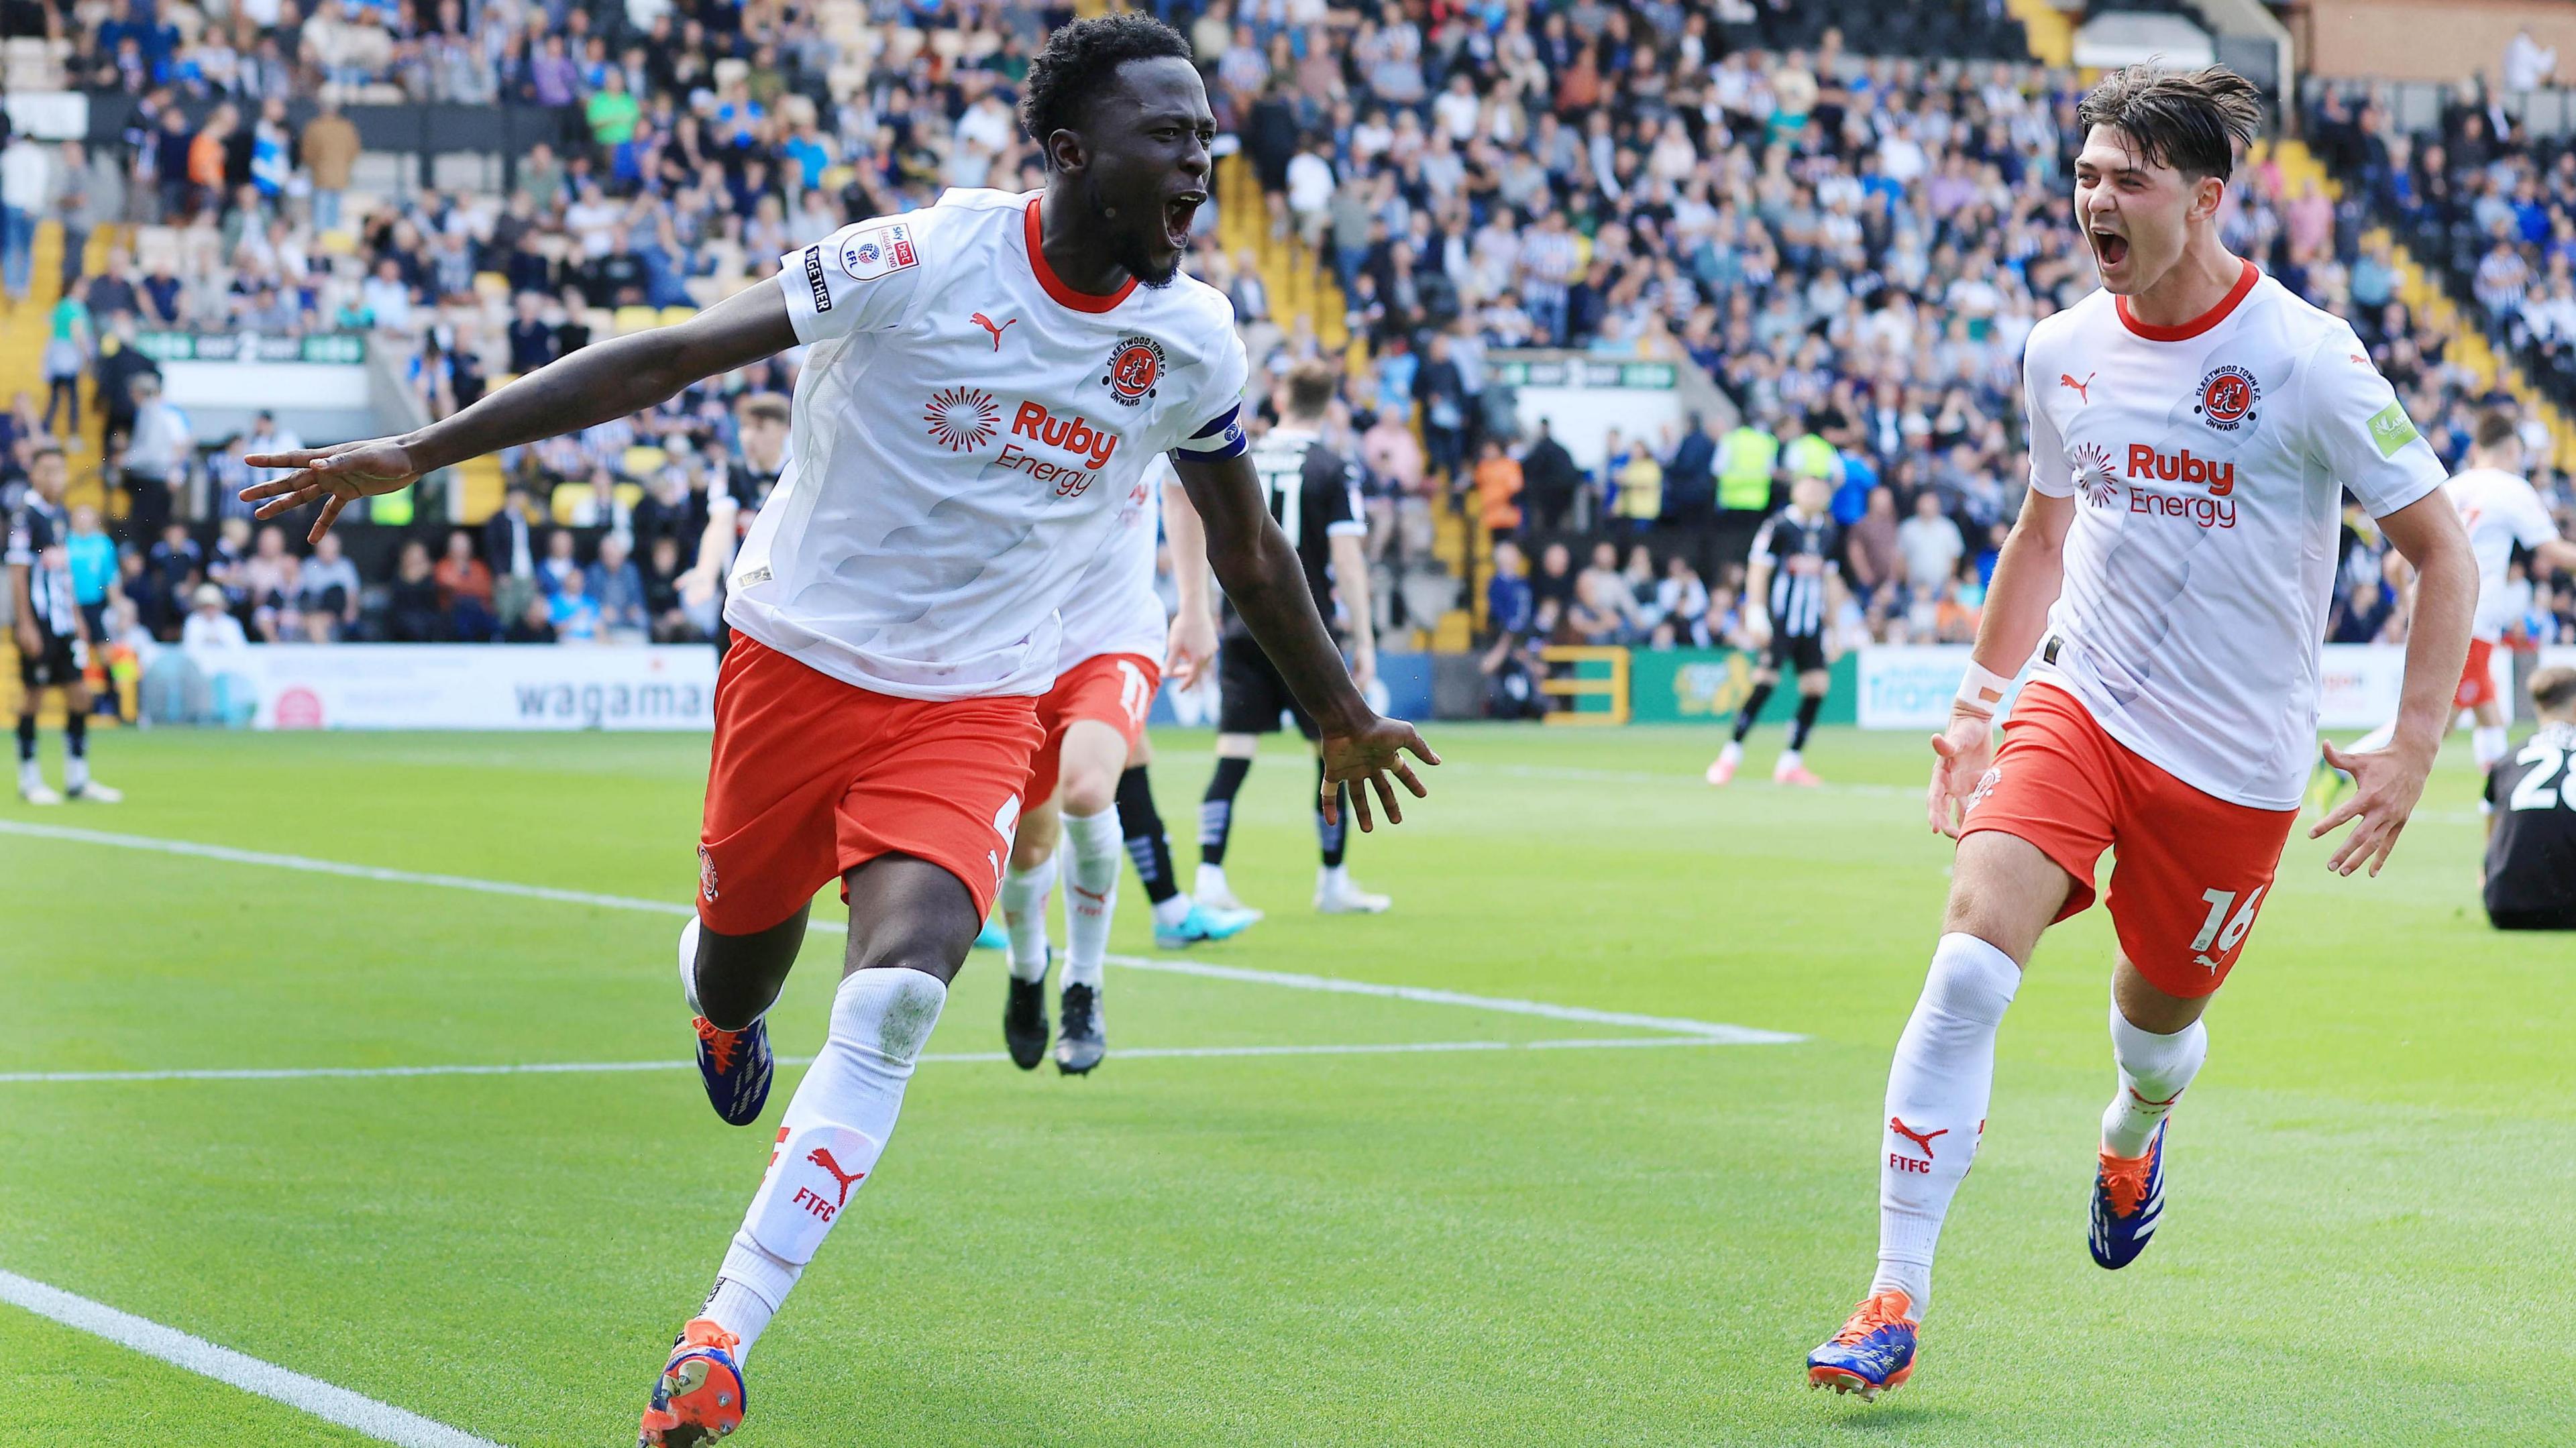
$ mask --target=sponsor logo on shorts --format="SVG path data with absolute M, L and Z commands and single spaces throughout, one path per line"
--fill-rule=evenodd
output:
M 825 276 L 820 246 L 813 246 L 804 251 L 803 268 L 809 287 L 813 307 L 819 314 L 831 310 L 833 303 Z
M 2233 432 L 2256 419 L 2255 407 L 2262 394 L 2253 372 L 2241 366 L 2228 365 L 2215 368 L 2204 376 L 2199 386 L 2199 400 L 2194 409 L 2206 424 L 2219 431 Z
M 1112 349 L 1101 382 L 1122 405 L 1135 406 L 1152 397 L 1166 364 L 1166 353 L 1161 344 L 1153 338 L 1139 334 L 1121 338 Z
M 1963 809 L 1963 813 L 1970 813 L 1988 798 L 2001 781 L 2000 765 L 1991 767 L 1983 773 Z

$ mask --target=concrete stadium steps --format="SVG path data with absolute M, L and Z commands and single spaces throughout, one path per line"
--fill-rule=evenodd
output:
M 2032 58 L 2050 66 L 2063 67 L 2071 64 L 2075 21 L 2052 0 L 2006 0 L 2006 12 L 2021 22 Z
M 2556 402 L 2545 395 L 2509 357 L 2498 352 L 2488 337 L 2482 320 L 2463 311 L 2439 280 L 2384 226 L 2373 226 L 2367 234 L 2387 241 L 2399 275 L 2398 294 L 2415 316 L 2450 341 L 2446 356 L 2470 371 L 2481 389 L 2502 388 L 2550 428 L 2556 465 L 2563 471 L 2576 471 L 2576 424 Z M 2294 191 L 2302 181 L 2313 181 L 2323 195 L 2340 202 L 2344 189 L 2302 140 L 2284 139 L 2272 144 L 2267 154 L 2282 174 L 2285 190 Z
M 1230 256 L 1250 255 L 1270 297 L 1272 320 L 1292 335 L 1300 319 L 1308 324 L 1325 354 L 1340 354 L 1347 370 L 1358 371 L 1369 360 L 1364 339 L 1349 333 L 1341 288 L 1313 252 L 1292 235 L 1273 234 L 1266 200 L 1249 159 L 1240 152 L 1218 159 L 1215 192 L 1219 205 L 1219 240 Z M 1485 577 L 1491 542 L 1451 507 L 1435 506 L 1434 557 L 1456 577 Z M 1452 608 L 1429 633 L 1431 648 L 1465 649 L 1482 615 L 1482 598 L 1476 597 L 1473 612 Z M 1466 568 L 1472 551 L 1478 567 L 1472 574 Z
M 0 401 L 25 391 L 42 407 L 46 393 L 41 359 L 50 335 L 50 312 L 61 296 L 60 273 L 65 236 L 61 223 L 50 219 L 39 222 L 34 243 L 30 295 L 24 303 L 0 307 Z M 82 384 L 83 416 L 65 441 L 71 472 L 67 503 L 104 506 L 104 494 L 93 426 L 100 409 L 86 375 Z M 91 234 L 83 256 L 84 273 L 103 272 L 118 229 L 103 226 Z

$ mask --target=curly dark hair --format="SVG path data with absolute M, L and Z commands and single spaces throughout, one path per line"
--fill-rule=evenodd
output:
M 1168 58 L 1193 60 L 1191 48 L 1181 33 L 1148 15 L 1123 11 L 1095 19 L 1080 19 L 1054 30 L 1029 66 L 1018 113 L 1023 130 L 1044 152 L 1047 139 L 1057 130 L 1077 129 L 1090 103 L 1114 80 L 1120 67 L 1129 61 Z
M 2203 177 L 2231 180 L 2235 162 L 2260 132 L 2263 116 L 2261 92 L 2243 77 L 2221 65 L 2190 71 L 2167 70 L 2151 63 L 2111 71 L 2086 94 L 2078 106 L 2078 122 L 2085 130 L 2104 125 L 2124 131 L 2147 162 L 2174 166 L 2187 180 Z

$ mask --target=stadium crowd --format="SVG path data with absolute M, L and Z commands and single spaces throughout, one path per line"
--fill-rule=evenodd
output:
M 2094 284 L 2066 205 L 2077 79 L 2027 63 L 1857 55 L 1840 32 L 1777 0 L 1499 0 L 1467 5 L 1161 2 L 1200 54 L 1220 123 L 1260 180 L 1269 224 L 1337 279 L 1355 338 L 1336 440 L 1366 464 L 1372 557 L 1392 578 L 1433 571 L 1433 513 L 1454 507 L 1498 547 L 1484 590 L 1497 634 L 1660 647 L 1741 640 L 1740 569 L 1691 540 L 1743 536 L 1801 474 L 1826 478 L 1846 542 L 1831 631 L 1839 643 L 1967 639 L 2023 484 L 2019 350 L 2032 325 Z M 16 463 L 92 390 L 126 516 L 117 570 L 144 630 L 175 638 L 208 583 L 248 638 L 689 639 L 712 624 L 690 581 L 711 498 L 761 495 L 740 454 L 744 399 L 793 388 L 795 356 L 697 387 L 668 406 L 505 456 L 510 501 L 489 525 L 408 539 L 370 579 L 253 524 L 231 498 L 267 437 L 195 437 L 130 342 L 140 330 L 362 332 L 399 351 L 424 411 L 441 416 L 599 333 L 761 281 L 783 253 L 852 219 L 926 203 L 944 186 L 1036 186 L 1036 159 L 1011 110 L 1028 52 L 1055 12 L 972 0 L 625 0 L 438 0 L 23 0 L 5 19 L 70 41 L 72 78 L 133 105 L 122 139 L 89 147 L 12 138 L 0 155 L 0 290 L 28 295 L 35 219 L 64 223 L 67 295 L 52 314 L 46 406 L 23 397 L 4 423 Z M 2476 269 L 2489 321 L 2576 372 L 2576 294 L 2569 290 L 2576 153 L 2502 142 L 2474 104 L 2418 143 L 2329 99 L 2310 123 L 2327 144 L 2359 147 L 2371 182 L 2342 206 L 2258 163 L 2231 194 L 2227 239 L 2307 297 L 2352 318 L 2426 430 L 2456 460 L 2479 396 L 2393 291 L 2385 250 L 2362 238 L 2367 213 L 2475 225 L 2495 243 Z M 1494 351 L 1550 346 L 1704 367 L 1740 416 L 1609 443 L 1590 469 L 1485 377 Z M 396 100 L 553 107 L 561 125 L 488 191 L 360 187 L 361 145 L 344 107 Z M 1208 206 L 1193 269 L 1233 298 L 1260 378 L 1322 351 L 1309 318 L 1277 315 L 1253 258 L 1223 251 Z M 2356 514 L 2334 637 L 2376 639 L 2403 627 L 2375 532 Z M 79 276 L 83 236 L 122 223 L 151 226 L 157 249 Z M 2538 586 L 2531 635 L 2576 639 L 2576 588 Z M 1385 586 L 1380 626 L 1405 624 L 1405 588 Z M 2576 500 L 2546 465 L 2535 480 L 2565 515 Z

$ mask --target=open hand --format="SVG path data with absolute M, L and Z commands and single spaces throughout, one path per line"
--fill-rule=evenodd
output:
M 2348 821 L 2360 821 L 2328 862 L 2328 869 L 2346 877 L 2367 861 L 2371 877 L 2379 873 L 2418 802 L 2433 761 L 2432 754 L 2393 741 L 2386 748 L 2348 753 L 2328 741 L 2321 746 L 2327 763 L 2353 776 L 2356 791 L 2310 830 L 2312 839 L 2320 838 Z
M 1927 815 L 1932 831 L 1959 839 L 1973 793 L 1992 762 L 1992 720 L 1963 712 L 1955 712 L 1943 733 L 1930 737 L 1936 759 L 1927 795 Z
M 252 485 L 238 494 L 243 501 L 262 503 L 255 515 L 264 520 L 317 501 L 324 506 L 308 534 L 308 542 L 320 540 L 349 502 L 359 498 L 393 493 L 417 480 L 423 471 L 395 439 L 374 439 L 334 447 L 245 456 L 243 461 L 252 467 L 297 469 L 284 477 Z
M 1218 647 L 1214 618 L 1203 610 L 1184 608 L 1174 618 L 1171 625 L 1164 669 L 1165 676 L 1179 689 L 1194 687 L 1203 676 Z
M 1409 722 L 1372 715 L 1353 732 L 1325 731 L 1320 742 L 1324 771 L 1320 807 L 1327 823 L 1338 823 L 1340 787 L 1347 784 L 1357 822 L 1364 833 L 1374 829 L 1369 796 L 1373 788 L 1390 824 L 1402 822 L 1400 801 L 1388 779 L 1390 772 L 1417 798 L 1427 797 L 1427 790 L 1403 756 L 1408 753 L 1426 764 L 1436 766 L 1441 762 Z

